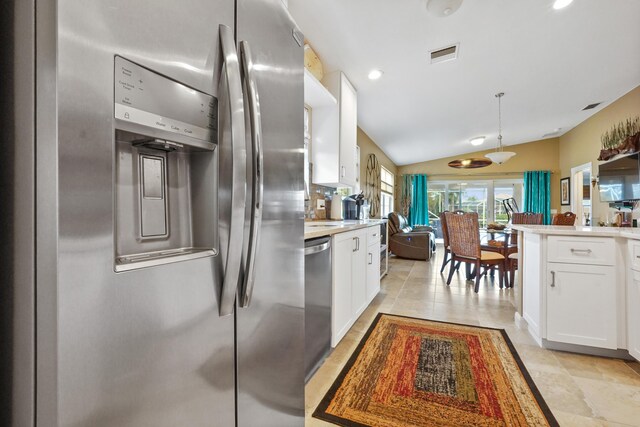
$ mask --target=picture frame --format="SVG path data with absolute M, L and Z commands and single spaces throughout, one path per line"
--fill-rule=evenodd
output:
M 562 206 L 566 206 L 571 204 L 570 193 L 570 177 L 565 177 L 560 180 L 560 201 Z

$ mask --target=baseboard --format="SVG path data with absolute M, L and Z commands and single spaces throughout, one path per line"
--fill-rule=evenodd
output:
M 547 349 L 590 355 L 628 360 L 635 360 L 626 349 L 606 349 L 581 345 L 554 342 L 543 339 L 542 342 L 542 346 Z

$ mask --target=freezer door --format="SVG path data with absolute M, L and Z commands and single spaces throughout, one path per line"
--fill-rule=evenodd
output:
M 220 100 L 224 96 L 217 91 L 221 64 L 219 23 L 234 28 L 234 2 L 230 0 L 111 0 L 76 2 L 46 0 L 38 1 L 38 85 L 37 148 L 38 192 L 37 355 L 37 426 L 91 427 L 162 426 L 235 426 L 234 347 L 234 316 L 219 317 L 221 256 L 209 256 L 124 271 L 114 272 L 116 177 L 117 154 L 114 109 L 114 61 L 116 55 Z M 192 198 L 209 205 L 215 194 L 214 179 L 190 182 L 190 189 L 206 196 Z M 175 164 L 168 161 L 166 172 L 169 176 L 185 165 L 180 156 Z M 171 239 L 173 214 L 182 214 L 181 209 L 168 210 L 166 226 Z M 169 207 L 176 193 L 169 177 L 166 187 Z M 214 233 L 213 227 L 205 227 L 201 233 Z M 200 237 L 184 235 L 196 243 Z M 209 168 L 204 176 L 214 177 Z M 221 210 L 221 218 L 230 216 Z M 217 167 L 212 163 L 201 167 Z
M 302 426 L 304 422 L 304 325 L 303 158 L 303 38 L 280 0 L 239 0 L 237 7 L 237 38 L 239 43 L 247 42 L 251 52 L 261 120 L 263 165 L 263 200 L 259 242 L 256 248 L 255 268 L 253 288 L 245 286 L 241 290 L 252 294 L 239 296 L 243 306 L 237 309 L 237 339 L 238 427 L 267 426 Z M 251 141 L 251 120 L 247 120 L 247 141 Z M 248 142 L 248 158 L 257 156 Z M 251 219 L 254 212 L 247 209 L 247 219 Z M 247 181 L 252 184 L 260 181 L 251 178 Z M 248 194 L 253 195 L 253 188 L 249 188 Z

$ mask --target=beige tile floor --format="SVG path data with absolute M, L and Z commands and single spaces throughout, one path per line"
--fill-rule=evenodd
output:
M 500 328 L 506 330 L 533 379 L 561 426 L 640 426 L 640 363 L 559 352 L 542 349 L 531 339 L 526 330 L 518 328 L 514 320 L 513 290 L 500 290 L 491 279 L 484 279 L 478 294 L 474 294 L 472 282 L 465 282 L 463 275 L 455 276 L 449 288 L 439 272 L 443 248 L 439 247 L 435 258 L 429 262 L 405 260 L 391 257 L 388 275 L 382 280 L 381 291 L 316 373 L 306 386 L 306 427 L 331 425 L 310 416 L 342 368 L 378 312 L 397 314 L 429 319 Z

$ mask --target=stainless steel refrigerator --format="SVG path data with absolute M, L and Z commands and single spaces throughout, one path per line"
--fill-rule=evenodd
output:
M 1 70 L 2 138 L 3 154 L 0 158 L 2 285 L 0 289 L 0 424 L 15 426 L 300 426 L 304 424 L 303 111 L 303 37 L 280 0 L 103 0 L 97 1 L 7 0 L 0 7 L 1 40 L 4 48 Z

